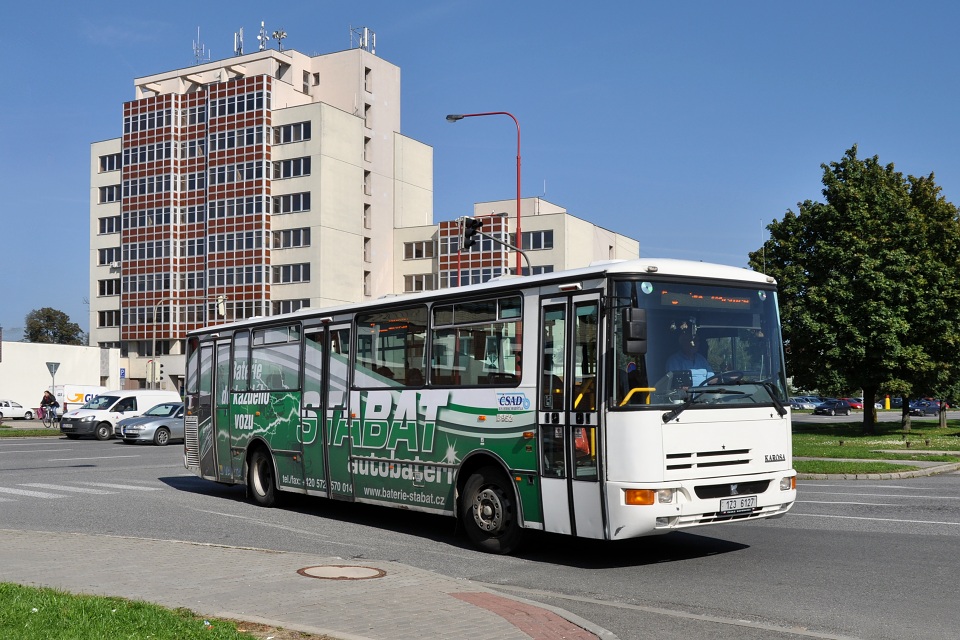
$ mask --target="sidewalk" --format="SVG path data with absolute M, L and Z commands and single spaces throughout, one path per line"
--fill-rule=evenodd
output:
M 1 530 L 0 581 L 56 588 L 75 593 L 116 596 L 155 603 L 171 608 L 184 607 L 204 616 L 238 619 L 348 640 L 462 640 L 544 640 L 565 638 L 575 640 L 616 640 L 616 635 L 566 611 L 499 593 L 483 584 L 450 578 L 394 562 L 355 561 L 306 554 L 148 539 L 79 534 Z

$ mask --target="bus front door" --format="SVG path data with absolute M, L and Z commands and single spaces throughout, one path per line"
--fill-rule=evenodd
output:
M 306 331 L 303 364 L 304 376 L 301 415 L 301 443 L 305 489 L 308 493 L 349 500 L 353 497 L 352 474 L 349 464 L 351 441 L 349 436 L 348 377 L 350 331 L 348 327 L 324 327 L 314 331 Z
M 581 294 L 569 297 L 544 299 L 541 303 L 541 324 L 538 399 L 538 424 L 540 436 L 541 477 L 544 523 L 546 531 L 570 534 L 590 538 L 604 538 L 604 524 L 602 514 L 599 460 L 600 430 L 598 399 L 598 389 L 602 388 L 599 365 L 599 297 L 594 294 Z

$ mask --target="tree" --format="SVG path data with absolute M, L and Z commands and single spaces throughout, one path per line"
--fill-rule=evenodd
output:
M 838 394 L 862 389 L 865 407 L 872 407 L 880 390 L 905 396 L 948 392 L 958 371 L 957 350 L 960 340 L 960 231 L 957 208 L 942 197 L 932 175 L 918 178 L 896 172 L 892 163 L 881 167 L 877 156 L 861 161 L 854 145 L 839 162 L 822 165 L 825 202 L 798 202 L 799 214 L 791 210 L 767 227 L 771 235 L 760 250 L 750 254 L 750 265 L 778 279 L 787 363 L 798 385 Z M 873 433 L 875 420 L 873 410 L 864 411 L 864 432 Z
M 84 334 L 78 324 L 72 322 L 64 312 L 48 307 L 29 312 L 25 319 L 25 342 L 77 345 L 84 344 Z

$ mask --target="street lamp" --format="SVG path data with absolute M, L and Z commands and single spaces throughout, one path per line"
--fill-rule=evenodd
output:
M 465 118 L 486 116 L 503 115 L 510 117 L 515 123 L 517 130 L 516 183 L 516 204 L 517 208 L 516 215 L 516 245 L 522 248 L 521 229 L 521 148 L 520 126 L 517 118 L 508 112 L 502 111 L 491 112 L 464 114 L 450 114 L 445 117 L 448 122 L 456 122 Z M 516 271 L 517 275 L 521 275 L 522 271 L 521 264 L 521 254 L 517 252 L 516 267 Z
M 156 304 L 154 309 L 153 322 L 153 335 L 151 355 L 153 359 L 148 361 L 151 365 L 151 388 L 159 388 L 159 382 L 156 377 L 157 365 L 157 355 L 156 350 L 158 327 L 157 318 L 159 314 L 159 308 L 165 302 L 196 300 L 202 300 L 207 301 L 215 299 L 217 303 L 217 313 L 221 316 L 225 316 L 225 309 L 226 297 L 218 294 L 215 298 L 211 296 L 204 297 L 198 296 L 168 296 L 160 298 Z

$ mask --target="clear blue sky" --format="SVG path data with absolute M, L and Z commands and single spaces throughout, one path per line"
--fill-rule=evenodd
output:
M 444 118 L 447 113 L 510 111 L 518 118 L 522 128 L 523 197 L 541 196 L 594 223 L 640 240 L 641 256 L 687 258 L 743 266 L 766 235 L 762 228 L 804 199 L 821 199 L 821 163 L 838 160 L 852 144 L 909 175 L 935 174 L 947 200 L 960 204 L 960 159 L 957 124 L 960 4 L 945 1 L 659 2 L 632 0 L 613 2 L 398 0 L 226 3 L 171 0 L 166 2 L 14 3 L 4 11 L 6 40 L 0 182 L 3 228 L 0 256 L 0 321 L 6 339 L 19 339 L 26 313 L 48 305 L 62 310 L 88 331 L 89 144 L 121 135 L 121 103 L 134 98 L 133 78 L 193 65 L 196 33 L 217 60 L 232 55 L 233 33 L 243 26 L 247 52 L 254 50 L 260 22 L 288 33 L 284 46 L 312 55 L 350 48 L 350 27 L 368 26 L 377 33 L 376 53 L 402 70 L 402 132 L 434 149 L 434 222 L 471 213 L 473 202 L 515 197 L 515 127 L 507 117 L 476 118 L 450 125 Z

